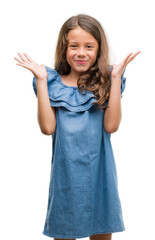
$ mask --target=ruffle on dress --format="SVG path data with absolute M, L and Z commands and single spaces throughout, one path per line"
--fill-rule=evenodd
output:
M 70 86 L 65 85 L 62 81 L 60 74 L 55 70 L 45 65 L 48 75 L 47 79 L 47 83 L 49 98 L 51 106 L 56 107 L 65 107 L 67 110 L 75 112 L 79 112 L 88 110 L 89 108 L 93 106 L 93 104 L 92 103 L 96 101 L 96 99 L 93 93 L 89 91 L 83 91 L 84 95 L 80 93 L 78 87 Z M 124 71 L 123 73 L 121 79 L 121 95 L 125 88 L 126 79 L 123 75 L 124 75 Z M 32 84 L 36 97 L 37 95 L 37 81 L 35 77 L 34 75 Z

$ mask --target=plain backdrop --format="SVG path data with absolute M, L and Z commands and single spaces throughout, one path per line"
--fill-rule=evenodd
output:
M 122 119 L 118 131 L 111 134 L 111 138 L 117 169 L 119 189 L 126 231 L 113 234 L 112 240 L 138 240 L 155 239 L 154 225 L 155 209 L 155 193 L 154 189 L 155 177 L 154 173 L 155 151 L 154 137 L 155 131 L 155 116 L 154 112 L 155 98 L 155 80 L 154 71 L 155 37 L 154 25 L 155 19 L 153 1 L 141 1 L 131 0 L 125 1 L 117 0 L 101 1 L 97 0 L 93 1 L 84 0 L 72 1 L 29 0 L 25 1 L 15 0 L 1 3 L 0 8 L 1 37 L 0 42 L 0 66 L 1 70 L 0 89 L 0 136 L 1 140 L 0 155 L 0 239 L 7 240 L 15 239 L 20 240 L 44 240 L 50 238 L 42 234 L 47 207 L 52 151 L 52 137 L 41 133 L 37 120 L 37 100 L 32 87 L 33 74 L 28 70 L 16 64 L 14 57 L 18 57 L 17 52 L 27 53 L 38 63 L 53 67 L 56 43 L 59 31 L 64 22 L 73 15 L 84 13 L 92 16 L 99 20 L 106 33 L 110 49 L 111 63 L 119 63 L 131 52 L 142 51 L 127 67 L 125 73 L 126 81 L 126 88 L 121 99 L 122 107 Z

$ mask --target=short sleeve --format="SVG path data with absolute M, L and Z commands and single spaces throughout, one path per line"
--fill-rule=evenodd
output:
M 126 68 L 125 69 L 123 73 L 122 72 L 121 81 L 121 97 L 123 97 L 122 93 L 123 93 L 126 87 L 126 77 L 124 75 Z
M 126 77 L 124 75 L 126 68 L 125 69 L 122 74 L 121 79 L 121 99 L 123 97 L 122 93 L 123 93 L 126 87 Z M 105 102 L 106 107 L 108 105 L 109 97 L 108 98 Z M 110 68 L 110 80 L 111 78 L 112 65 Z
M 50 96 L 50 92 L 52 91 L 52 86 L 53 82 L 57 80 L 58 75 L 56 71 L 53 69 L 45 65 L 46 70 L 48 75 L 47 79 L 47 83 L 49 96 Z M 33 78 L 32 84 L 34 92 L 37 98 L 37 81 L 34 75 Z
M 45 65 L 47 72 L 48 75 L 47 80 L 48 93 L 50 102 L 50 105 L 54 107 L 63 107 L 70 111 L 77 112 L 85 111 L 92 107 L 95 97 L 93 93 L 85 90 L 85 94 L 81 94 L 77 87 L 70 87 L 63 84 L 61 78 L 60 74 L 54 69 L 51 68 Z M 34 92 L 37 97 L 37 81 L 35 77 L 33 77 L 33 79 L 32 83 Z

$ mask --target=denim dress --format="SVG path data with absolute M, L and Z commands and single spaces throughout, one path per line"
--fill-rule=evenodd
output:
M 80 93 L 78 87 L 70 86 L 65 85 L 57 71 L 45 65 L 48 75 L 47 82 L 50 105 L 56 109 L 56 131 L 51 135 L 52 139 L 52 153 L 48 200 L 46 217 L 43 232 L 44 235 L 55 238 L 80 238 L 89 237 L 95 234 L 99 234 L 119 232 L 125 230 L 122 213 L 121 203 L 119 197 L 116 166 L 111 143 L 111 134 L 106 132 L 103 125 L 104 112 L 97 109 L 96 105 L 91 104 L 95 101 L 93 92 L 85 91 L 84 95 Z M 121 80 L 121 95 L 124 90 L 126 85 L 126 79 L 122 73 Z M 33 76 L 33 89 L 37 97 L 36 78 Z

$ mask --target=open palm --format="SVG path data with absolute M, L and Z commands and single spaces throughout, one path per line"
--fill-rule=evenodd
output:
M 121 77 L 122 74 L 128 64 L 133 60 L 134 60 L 134 58 L 142 51 L 138 51 L 135 53 L 131 53 L 126 56 L 124 60 L 117 65 L 118 64 L 114 64 L 113 67 L 111 74 L 112 77 Z
M 15 64 L 23 67 L 31 71 L 36 78 L 37 79 L 42 80 L 47 79 L 47 72 L 45 66 L 46 65 L 40 64 L 42 65 L 37 64 L 28 54 L 24 53 L 23 52 L 23 56 L 20 52 L 16 53 L 19 55 L 20 59 L 16 57 L 13 58 L 19 62 Z

